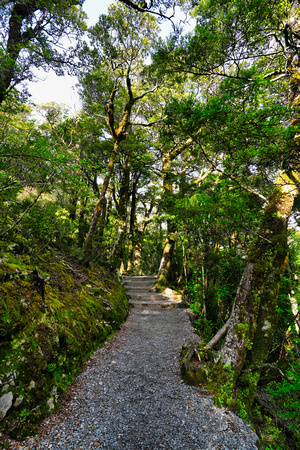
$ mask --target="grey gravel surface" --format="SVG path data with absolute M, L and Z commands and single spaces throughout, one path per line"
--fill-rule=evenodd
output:
M 180 376 L 179 359 L 182 344 L 187 341 L 194 341 L 200 339 L 193 334 L 187 312 L 183 309 L 174 309 L 168 310 L 132 309 L 126 323 L 116 335 L 103 347 L 94 353 L 84 371 L 77 377 L 70 392 L 59 413 L 53 415 L 45 421 L 38 435 L 22 444 L 24 449 L 58 449 L 73 450 L 100 448 L 113 450 L 146 449 L 225 449 L 256 449 L 256 436 L 248 425 L 232 413 L 222 408 L 216 408 L 208 394 L 183 383 Z

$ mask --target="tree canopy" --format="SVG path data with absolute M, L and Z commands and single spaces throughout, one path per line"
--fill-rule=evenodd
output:
M 1 2 L 0 7 L 1 32 L 0 63 L 0 102 L 2 102 L 9 92 L 22 81 L 32 79 L 32 67 L 45 68 L 50 66 L 62 75 L 65 62 L 73 65 L 74 53 L 72 49 L 71 39 L 78 39 L 85 28 L 83 20 L 85 16 L 79 8 L 82 4 L 82 0 L 50 1 L 34 1 L 28 0 L 22 1 L 14 0 Z M 69 48 L 65 50 L 61 40 L 64 36 L 69 38 Z

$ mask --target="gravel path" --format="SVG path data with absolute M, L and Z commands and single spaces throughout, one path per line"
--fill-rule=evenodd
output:
M 216 408 L 210 396 L 183 383 L 180 376 L 179 357 L 183 342 L 198 340 L 193 333 L 186 311 L 182 309 L 161 310 L 139 309 L 132 309 L 128 320 L 117 335 L 93 355 L 85 369 L 76 379 L 59 413 L 53 415 L 44 422 L 38 435 L 23 444 L 23 449 L 54 449 L 74 450 L 100 448 L 112 450 L 147 449 L 229 449 L 256 449 L 256 436 L 248 425 L 239 418 L 222 408 Z

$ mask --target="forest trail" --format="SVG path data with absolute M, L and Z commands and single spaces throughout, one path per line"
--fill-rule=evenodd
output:
M 150 308 L 151 310 L 165 308 L 176 308 L 182 306 L 182 300 L 181 295 L 178 295 L 170 289 L 166 289 L 164 293 L 158 293 L 154 291 L 154 285 L 157 279 L 155 276 L 126 276 L 122 278 L 128 296 L 130 300 L 130 305 L 136 308 Z
M 104 346 L 95 352 L 83 372 L 76 378 L 68 392 L 59 412 L 49 417 L 42 425 L 38 435 L 22 444 L 22 449 L 81 450 L 100 448 L 112 450 L 127 450 L 160 449 L 213 450 L 256 449 L 256 436 L 245 422 L 224 408 L 216 408 L 210 395 L 205 391 L 184 384 L 181 378 L 179 361 L 182 344 L 198 341 L 199 337 L 194 334 L 186 310 L 173 307 L 180 305 L 180 300 L 172 297 L 158 296 L 152 290 L 154 278 L 128 278 L 125 281 L 132 305 L 128 319 L 119 332 Z M 12 449 L 21 448 L 13 445 Z

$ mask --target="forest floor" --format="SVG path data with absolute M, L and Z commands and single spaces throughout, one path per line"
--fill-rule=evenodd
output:
M 128 319 L 119 332 L 104 346 L 95 352 L 82 372 L 75 380 L 64 396 L 60 410 L 46 419 L 40 427 L 37 435 L 21 443 L 11 442 L 10 449 L 54 449 L 74 450 L 100 448 L 112 450 L 149 449 L 206 449 L 213 450 L 256 449 L 257 437 L 243 420 L 224 408 L 215 407 L 211 396 L 204 390 L 187 385 L 182 381 L 180 373 L 180 352 L 183 344 L 198 341 L 199 337 L 194 334 L 187 312 L 184 308 L 158 309 L 143 308 L 131 308 Z

